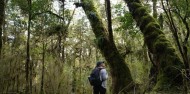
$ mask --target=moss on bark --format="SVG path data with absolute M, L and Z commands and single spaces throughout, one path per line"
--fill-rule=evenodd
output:
M 171 43 L 169 42 L 171 41 L 167 40 L 164 34 L 160 28 L 160 26 L 156 20 L 150 15 L 148 13 L 144 7 L 142 5 L 139 0 L 124 0 L 128 5 L 129 9 L 132 14 L 133 18 L 136 20 L 137 24 L 140 28 L 140 29 L 144 36 L 144 38 L 150 52 L 158 56 L 159 63 L 158 66 L 157 65 L 159 71 L 156 85 L 153 90 L 157 90 L 166 91 L 172 88 L 177 89 L 175 90 L 180 90 L 179 88 L 181 87 L 183 82 L 183 78 L 181 72 L 181 71 L 184 67 L 183 63 L 180 59 Z
M 83 4 L 82 6 L 89 20 L 93 31 L 96 37 L 96 43 L 101 52 L 107 61 L 109 66 L 111 70 L 112 82 L 113 90 L 113 94 L 117 94 L 120 92 L 126 92 L 124 93 L 134 89 L 130 89 L 133 88 L 134 84 L 133 80 L 131 76 L 130 71 L 124 59 L 119 53 L 116 47 L 114 42 L 111 40 L 109 40 L 108 33 L 108 32 L 104 25 L 103 24 L 102 20 L 98 14 L 92 0 L 81 0 L 82 4 Z

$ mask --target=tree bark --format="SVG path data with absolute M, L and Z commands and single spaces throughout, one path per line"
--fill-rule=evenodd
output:
M 180 55 L 184 55 L 182 56 L 185 64 L 186 69 L 190 69 L 189 65 L 190 63 L 188 59 L 188 53 L 187 55 L 188 51 L 187 46 L 189 45 L 188 42 L 188 41 L 190 34 L 190 29 L 188 21 L 189 16 L 188 18 L 189 3 L 188 0 L 185 0 L 186 6 L 186 8 L 185 13 L 181 12 L 178 6 L 175 4 L 176 11 L 174 13 L 178 15 L 180 20 L 181 20 L 184 25 L 186 29 L 186 33 L 183 43 L 181 44 L 182 46 L 182 50 L 183 48 L 182 52 L 184 52 Z M 167 12 L 165 8 L 164 10 L 167 15 Z M 163 8 L 164 6 L 162 3 Z M 172 17 L 174 16 L 169 16 Z M 163 1 L 161 2 L 163 3 Z M 185 16 L 182 16 L 183 15 Z
M 140 29 L 144 36 L 145 42 L 147 45 L 150 52 L 158 56 L 159 57 L 157 57 L 159 61 L 158 70 L 159 70 L 157 82 L 155 88 L 154 86 L 154 90 L 167 91 L 168 89 L 172 90 L 172 87 L 174 90 L 174 88 L 178 90 L 179 89 L 175 87 L 181 87 L 183 83 L 183 78 L 181 72 L 181 71 L 184 67 L 184 66 L 178 55 L 177 56 L 176 51 L 169 41 L 166 38 L 160 27 L 160 26 L 155 19 L 151 16 L 149 14 L 146 9 L 147 8 L 144 8 L 139 0 L 124 0 L 128 5 L 129 10 L 132 14 L 133 18 L 136 20 L 137 24 L 140 28 Z
M 8 1 L 10 0 L 4 0 L 4 13 L 3 16 L 4 14 L 3 27 L 2 26 L 3 30 L 2 28 L 3 32 L 1 33 L 3 33 L 3 37 L 2 44 L 3 46 L 7 41 L 7 34 L 5 26 L 6 24 L 5 18 L 6 16 L 5 11 L 7 10 L 5 10 L 7 7 Z
M 45 67 L 45 48 L 44 37 L 43 39 L 43 47 L 42 60 L 42 72 L 41 76 L 42 74 L 41 79 L 41 83 L 40 94 L 44 94 L 44 81 Z
M 2 38 L 3 26 L 4 18 L 5 4 L 5 0 L 0 0 L 0 57 L 1 59 L 2 49 Z
M 31 5 L 32 1 L 30 0 L 28 0 L 28 8 L 29 6 L 28 11 L 28 28 L 27 39 L 26 56 L 27 54 L 26 59 L 25 71 L 26 73 L 26 88 L 25 92 L 26 94 L 30 94 L 31 92 L 30 88 L 31 90 L 30 85 L 31 83 L 30 78 L 30 74 L 29 76 L 30 72 L 30 69 L 33 69 L 31 68 L 30 67 L 31 63 L 30 65 L 30 33 L 31 19 L 32 14 L 31 13 Z
M 129 70 L 128 66 L 127 66 L 125 61 L 119 53 L 116 47 L 114 42 L 111 42 L 114 40 L 110 40 L 109 36 L 109 32 L 107 30 L 104 26 L 102 20 L 95 9 L 93 2 L 94 1 L 88 0 L 81 0 L 82 4 L 82 6 L 90 22 L 91 26 L 96 38 L 96 41 L 95 41 L 99 49 L 105 58 L 108 63 L 109 66 L 111 70 L 112 82 L 113 90 L 113 94 L 117 94 L 122 92 L 126 94 L 127 91 L 134 90 L 132 89 L 134 86 L 134 82 L 131 76 L 130 70 Z
M 113 38 L 113 34 L 112 25 L 111 12 L 111 7 L 110 0 L 105 0 L 105 5 L 107 14 L 106 12 L 107 16 L 108 26 L 109 37 L 109 41 L 110 39 L 112 42 Z
M 153 17 L 157 19 L 157 9 L 156 4 L 157 6 L 157 0 L 152 0 L 153 4 Z
M 149 85 L 150 89 L 149 87 L 150 90 L 154 88 L 151 86 L 154 86 L 156 84 L 158 72 L 157 67 L 158 63 L 159 65 L 159 60 L 157 60 L 157 56 L 156 55 L 149 52 L 149 57 L 152 62 L 153 65 L 151 66 L 150 71 L 149 77 L 150 81 L 149 84 L 150 82 L 150 87 Z M 157 4 L 157 0 L 152 0 L 153 4 L 153 16 L 156 20 L 158 15 L 156 6 Z

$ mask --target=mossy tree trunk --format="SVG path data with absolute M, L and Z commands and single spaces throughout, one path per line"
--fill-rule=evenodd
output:
M 128 5 L 129 10 L 132 14 L 133 18 L 136 20 L 137 24 L 140 28 L 140 29 L 144 36 L 145 42 L 147 45 L 150 52 L 156 55 L 159 62 L 159 64 L 157 65 L 159 73 L 158 72 L 156 87 L 155 85 L 154 90 L 159 90 L 166 91 L 169 89 L 173 88 L 177 89 L 176 87 L 182 86 L 183 81 L 183 77 L 182 76 L 181 71 L 184 67 L 183 63 L 180 59 L 178 55 L 177 56 L 176 51 L 169 41 L 166 38 L 159 25 L 155 19 L 151 16 L 149 14 L 146 9 L 147 8 L 144 8 L 139 0 L 124 0 Z
M 158 62 L 157 57 L 156 55 L 149 52 L 149 57 L 152 63 L 152 65 L 150 69 L 149 79 L 150 78 L 149 86 L 150 84 L 149 89 L 153 89 L 152 85 L 153 86 L 156 84 L 157 78 L 158 73 L 157 64 L 159 64 L 159 60 Z M 156 5 L 157 5 L 157 0 L 152 0 L 153 4 L 153 9 L 152 7 L 153 12 L 153 16 L 156 20 L 158 16 Z
M 102 21 L 102 20 L 98 14 L 94 6 L 93 1 L 89 0 L 81 0 L 82 2 L 82 6 L 90 22 L 91 26 L 96 38 L 96 42 L 98 47 L 108 63 L 109 66 L 111 70 L 112 82 L 113 90 L 113 94 L 117 94 L 120 92 L 126 92 L 134 89 L 130 89 L 134 87 L 134 82 L 132 79 L 129 68 L 128 67 L 126 64 L 125 60 L 121 56 L 117 49 L 112 39 L 111 41 L 109 37 L 109 33 L 108 31 L 105 27 Z
M 2 30 L 3 26 L 4 18 L 5 4 L 5 0 L 0 0 L 0 57 L 1 59 L 2 46 L 2 34 L 3 28 Z

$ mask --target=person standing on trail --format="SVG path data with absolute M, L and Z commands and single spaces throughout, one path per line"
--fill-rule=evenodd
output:
M 96 63 L 96 66 L 93 70 L 89 78 L 90 83 L 93 87 L 93 94 L 106 94 L 106 87 L 108 75 L 106 69 L 105 70 L 105 65 L 103 61 L 100 61 Z

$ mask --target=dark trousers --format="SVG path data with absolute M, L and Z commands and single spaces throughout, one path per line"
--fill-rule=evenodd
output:
M 106 89 L 104 87 L 100 86 L 94 86 L 93 89 L 93 94 L 106 94 Z

